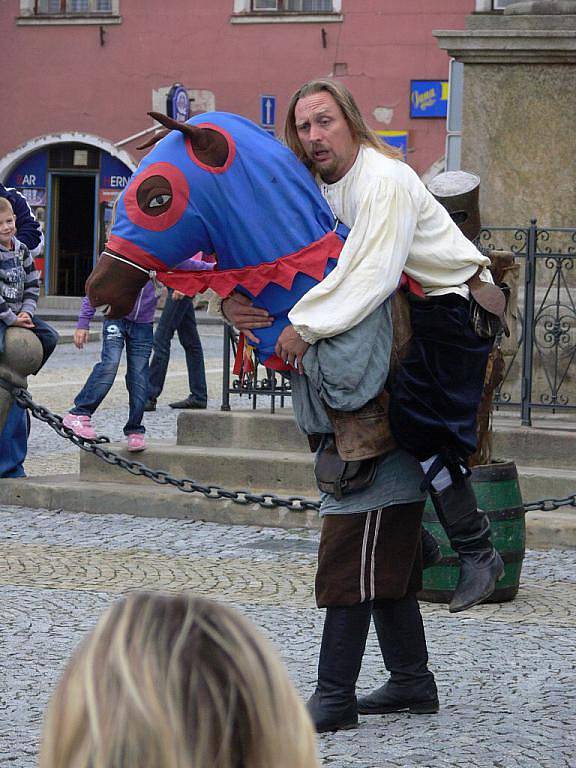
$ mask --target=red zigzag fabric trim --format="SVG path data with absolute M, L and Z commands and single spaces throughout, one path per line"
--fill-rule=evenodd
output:
M 217 267 L 210 271 L 189 271 L 171 269 L 136 245 L 113 234 L 106 243 L 106 248 L 147 269 L 155 270 L 160 281 L 166 285 L 188 295 L 200 293 L 210 288 L 223 297 L 227 296 L 238 286 L 242 286 L 255 297 L 272 282 L 290 291 L 296 275 L 302 273 L 321 281 L 324 275 L 328 258 L 338 259 L 343 246 L 341 239 L 331 231 L 317 241 L 301 250 L 267 263 L 235 269 L 219 271 Z

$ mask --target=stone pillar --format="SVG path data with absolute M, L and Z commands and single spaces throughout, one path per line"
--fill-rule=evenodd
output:
M 526 226 L 534 216 L 542 226 L 574 226 L 576 219 L 576 153 L 575 149 L 576 83 L 576 0 L 530 0 L 509 5 L 504 13 L 473 14 L 467 18 L 466 29 L 461 31 L 443 30 L 433 32 L 440 47 L 457 60 L 464 63 L 462 146 L 462 169 L 479 175 L 482 180 L 480 207 L 483 221 L 492 226 Z
M 25 388 L 27 384 L 27 376 L 39 369 L 43 355 L 41 341 L 30 331 L 23 328 L 11 327 L 6 330 L 4 352 L 0 354 L 0 377 L 17 386 Z M 6 388 L 0 387 L 0 434 L 4 426 L 13 402 L 12 397 Z

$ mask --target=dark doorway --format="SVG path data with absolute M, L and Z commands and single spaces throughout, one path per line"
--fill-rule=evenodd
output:
M 66 175 L 52 174 L 52 197 L 53 203 L 51 263 L 51 293 L 63 296 L 83 296 L 85 282 L 93 267 L 95 216 L 95 177 L 91 175 Z

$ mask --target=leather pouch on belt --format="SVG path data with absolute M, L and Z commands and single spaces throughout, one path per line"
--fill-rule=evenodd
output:
M 350 412 L 331 409 L 325 406 L 333 427 L 336 447 L 341 458 L 345 461 L 358 461 L 381 456 L 393 450 L 397 445 L 391 433 L 388 410 L 389 406 L 389 394 L 385 389 L 381 394 L 367 403 L 362 408 Z
M 319 490 L 334 496 L 338 501 L 345 495 L 363 490 L 372 484 L 376 475 L 379 458 L 375 458 L 358 461 L 344 461 L 340 456 L 333 438 L 329 436 L 325 441 L 324 445 L 315 462 L 315 476 Z
M 345 461 L 359 461 L 378 457 L 389 452 L 397 447 L 390 428 L 389 415 L 389 393 L 384 389 L 379 395 L 356 411 L 338 411 L 324 405 L 333 427 L 336 447 L 341 458 Z M 392 298 L 393 340 L 389 374 L 393 378 L 394 372 L 409 349 L 412 333 L 409 302 L 404 291 L 397 291 Z
M 508 337 L 509 331 L 505 316 L 507 301 L 505 292 L 498 286 L 481 280 L 477 273 L 467 281 L 471 296 L 470 302 L 471 314 L 471 322 L 476 333 L 483 338 L 490 338 L 496 336 L 502 329 Z

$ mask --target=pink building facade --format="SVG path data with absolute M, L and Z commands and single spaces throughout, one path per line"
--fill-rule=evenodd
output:
M 189 101 L 192 114 L 213 109 L 241 113 L 281 137 L 283 120 L 290 96 L 302 82 L 317 76 L 334 76 L 350 87 L 371 127 L 405 150 L 407 162 L 422 176 L 441 170 L 445 144 L 449 59 L 438 47 L 431 30 L 463 28 L 466 16 L 475 10 L 475 0 L 170 0 L 161 4 L 151 0 L 6 0 L 0 4 L 0 27 L 3 31 L 3 87 L 6 101 L 0 141 L 0 180 L 23 191 L 45 224 L 44 282 L 46 294 L 79 295 L 103 243 L 112 202 L 140 160 L 136 147 L 155 130 L 147 111 L 179 110 L 178 103 L 168 101 L 178 83 L 185 87 L 179 105 Z

